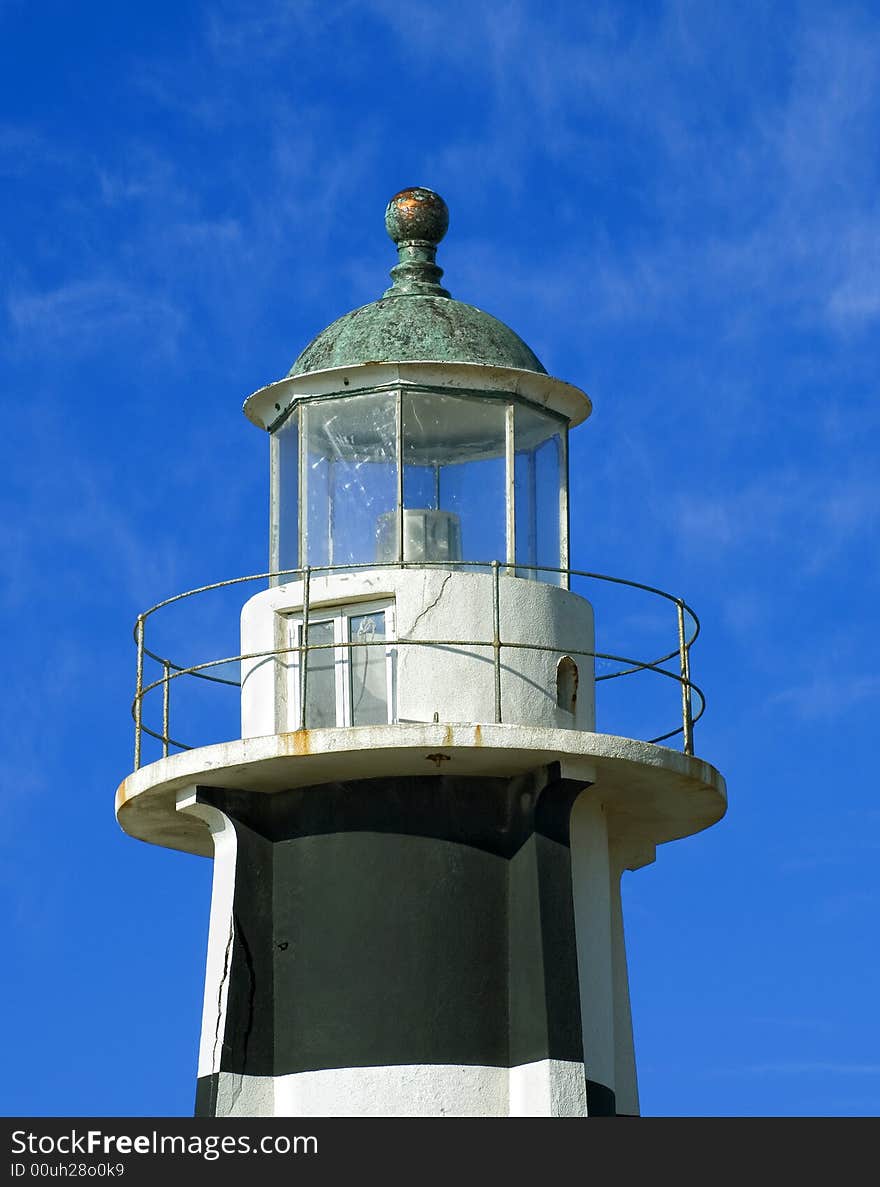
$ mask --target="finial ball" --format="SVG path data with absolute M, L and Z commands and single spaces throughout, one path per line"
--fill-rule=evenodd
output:
M 398 192 L 389 202 L 385 214 L 385 225 L 390 238 L 396 243 L 412 240 L 425 241 L 435 245 L 440 242 L 448 229 L 449 213 L 445 201 L 434 191 L 420 187 L 411 187 Z

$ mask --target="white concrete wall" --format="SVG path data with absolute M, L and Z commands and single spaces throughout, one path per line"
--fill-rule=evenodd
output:
M 493 582 L 490 574 L 387 569 L 316 578 L 310 582 L 310 609 L 316 617 L 332 607 L 389 600 L 394 602 L 396 621 L 396 720 L 403 722 L 458 722 L 486 723 L 495 721 L 495 687 L 493 657 Z M 573 652 L 594 650 L 593 610 L 587 600 L 560 588 L 525 579 L 501 576 L 499 587 L 501 641 L 539 644 L 547 650 L 501 649 L 502 719 L 505 723 L 588 730 L 595 727 L 593 659 Z M 296 730 L 300 722 L 287 702 L 288 675 L 294 656 L 242 662 L 242 737 L 253 737 Z M 242 654 L 272 652 L 285 644 L 285 616 L 302 612 L 302 584 L 295 582 L 260 592 L 244 605 L 241 618 Z M 560 658 L 571 653 L 580 671 L 576 709 L 573 715 L 557 706 L 556 668 Z M 441 646 L 406 646 L 405 640 L 445 639 L 458 642 Z M 486 640 L 488 645 L 472 646 L 470 640 Z
M 214 853 L 208 944 L 198 1065 L 198 1077 L 219 1073 L 229 985 L 228 973 L 234 934 L 234 898 L 237 846 L 234 826 L 226 815 L 211 805 L 198 803 L 195 786 L 177 793 L 176 810 L 204 821 L 211 830 Z
M 588 788 L 580 794 L 573 807 L 570 820 L 572 880 L 586 1077 L 616 1091 L 617 1036 L 615 1032 L 615 988 L 620 992 L 626 987 L 614 985 L 612 933 L 611 873 L 606 814 L 598 795 Z
M 640 1112 L 632 1021 L 621 892 L 621 879 L 625 866 L 625 859 L 612 847 L 610 854 L 610 890 L 612 969 L 614 993 L 615 1083 L 617 1113 L 636 1117 Z
M 581 1117 L 587 1114 L 583 1064 L 546 1060 L 511 1068 L 451 1065 L 403 1065 L 388 1067 L 335 1068 L 270 1077 L 242 1076 L 227 1072 L 219 1074 L 217 1115 L 255 1117 Z

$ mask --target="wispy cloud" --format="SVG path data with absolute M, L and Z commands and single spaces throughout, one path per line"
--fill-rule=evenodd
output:
M 71 165 L 74 155 L 40 129 L 26 124 L 6 123 L 0 124 L 0 176 L 9 180 L 19 180 L 35 169 Z
M 777 1075 L 781 1076 L 822 1075 L 864 1077 L 880 1076 L 880 1063 L 854 1063 L 835 1061 L 812 1060 L 764 1062 L 734 1067 L 716 1069 L 715 1075 L 736 1076 Z
M 151 350 L 164 354 L 174 352 L 185 325 L 185 316 L 169 298 L 112 276 L 73 281 L 45 291 L 19 291 L 7 296 L 7 310 L 12 326 L 20 338 L 27 339 L 29 348 L 36 342 L 44 348 L 62 348 L 79 354 L 106 347 L 108 338 L 121 335 L 149 342 Z
M 496 240 L 463 240 L 448 278 L 455 294 L 510 313 L 540 302 L 547 331 L 535 347 L 552 358 L 555 339 L 581 340 L 585 318 L 583 274 L 590 276 L 589 323 L 678 320 L 691 306 L 720 307 L 720 333 L 755 335 L 781 307 L 834 333 L 857 333 L 880 314 L 877 212 L 871 201 L 871 117 L 877 116 L 880 70 L 875 31 L 864 32 L 855 13 L 791 18 L 789 66 L 780 87 L 761 40 L 777 19 L 768 14 L 719 23 L 699 3 L 670 3 L 657 13 L 623 13 L 617 5 L 537 7 L 517 0 L 489 9 L 416 0 L 404 9 L 388 0 L 358 0 L 333 6 L 272 0 L 258 10 L 233 1 L 211 7 L 183 72 L 170 56 L 143 61 L 137 86 L 155 102 L 184 114 L 208 136 L 222 135 L 246 118 L 264 148 L 260 177 L 235 172 L 235 215 L 208 210 L 194 178 L 174 177 L 135 143 L 133 163 L 103 162 L 94 170 L 97 199 L 108 206 L 140 203 L 155 213 L 128 231 L 127 259 L 172 259 L 176 242 L 196 249 L 199 237 L 249 270 L 250 286 L 278 279 L 280 259 L 292 260 L 292 228 L 306 228 L 318 255 L 354 189 L 393 152 L 384 116 L 345 97 L 348 119 L 341 120 L 314 67 L 316 50 L 333 43 L 331 71 L 362 68 L 357 30 L 386 31 L 389 70 L 412 105 L 412 76 L 429 69 L 433 87 L 465 88 L 474 97 L 467 115 L 435 131 L 426 120 L 421 150 L 425 176 L 444 178 L 488 214 L 499 201 L 516 208 L 536 168 L 546 180 L 546 209 L 534 231 L 541 244 L 541 262 L 512 263 Z M 39 316 L 41 298 L 71 303 L 74 314 L 105 297 L 73 278 L 53 293 L 21 288 L 12 300 L 17 321 Z M 643 230 L 620 242 L 592 213 L 593 195 L 630 204 Z M 373 269 L 345 263 L 356 302 L 374 295 Z M 174 315 L 160 289 L 148 295 L 146 314 L 174 333 Z M 622 171 L 614 130 L 642 149 L 638 175 Z M 273 72 L 286 61 L 297 86 L 257 85 L 260 64 Z M 304 295 L 322 284 L 321 269 L 301 270 Z M 580 262 L 576 278 L 568 264 L 574 245 Z M 109 284 L 117 271 L 113 260 L 104 263 Z M 337 264 L 326 280 L 336 284 L 343 277 Z
M 846 330 L 876 319 L 880 314 L 880 211 L 874 217 L 851 223 L 838 239 L 838 248 L 841 258 L 840 274 L 832 284 L 827 303 L 827 311 L 835 327 Z
M 839 926 L 847 922 L 853 923 L 856 918 L 866 920 L 875 918 L 880 900 L 880 894 L 868 890 L 848 889 L 827 897 L 821 903 L 817 913 L 818 922 L 825 926 Z
M 0 581 L 0 605 L 9 613 L 30 604 L 49 578 L 61 584 L 68 605 L 94 605 L 103 599 L 116 603 L 121 596 L 139 607 L 152 592 L 158 597 L 172 587 L 180 559 L 176 546 L 154 532 L 147 545 L 132 508 L 120 506 L 115 493 L 113 473 L 79 454 L 71 439 L 53 441 L 53 427 L 45 424 L 35 447 L 26 457 L 8 460 L 4 474 L 7 484 L 0 521 L 0 548 L 6 560 Z M 40 473 L 40 481 L 34 484 L 32 474 Z M 63 467 L 50 459 L 64 458 Z
M 804 721 L 827 721 L 844 715 L 855 707 L 868 701 L 876 701 L 880 706 L 880 676 L 872 673 L 854 673 L 848 668 L 838 673 L 830 663 L 827 668 L 819 671 L 806 682 L 787 687 L 773 694 L 768 703 L 790 707 Z
M 784 1014 L 780 1015 L 756 1015 L 742 1020 L 752 1025 L 769 1026 L 785 1029 L 804 1030 L 828 1030 L 832 1023 L 828 1018 L 812 1016 L 800 1016 L 793 1014 Z
M 315 42 L 330 32 L 344 30 L 349 17 L 363 6 L 354 0 L 346 0 L 330 5 L 314 0 L 269 0 L 257 8 L 236 3 L 222 2 L 213 6 L 207 16 L 206 42 L 214 58 L 229 63 L 251 63 L 255 56 L 265 59 L 281 58 L 290 52 L 291 42 Z
M 823 852 L 814 852 L 805 856 L 788 859 L 781 863 L 780 869 L 785 873 L 811 872 L 828 867 L 841 867 L 853 861 L 853 853 L 835 852 L 831 853 Z M 870 853 L 880 850 L 880 839 L 873 843 L 867 843 L 861 847 L 861 855 L 865 856 Z
M 793 554 L 796 569 L 802 576 L 818 573 L 834 562 L 843 547 L 857 539 L 870 537 L 880 523 L 880 477 L 863 473 L 837 474 L 788 464 L 747 479 L 744 485 L 723 491 L 701 491 L 699 497 L 681 496 L 676 511 L 686 545 L 704 550 L 706 557 L 720 556 L 731 551 L 780 545 L 777 561 L 791 564 Z
M 616 6 L 591 6 L 576 13 L 512 2 L 490 10 L 461 5 L 398 4 L 374 0 L 370 8 L 421 61 L 454 74 L 479 78 L 486 101 L 431 159 L 442 171 L 465 178 L 484 202 L 500 186 L 516 194 L 537 161 L 555 162 L 565 177 L 578 176 L 582 200 L 593 184 L 615 193 L 629 183 L 620 175 L 609 133 L 614 126 L 643 145 L 642 177 L 662 174 L 665 181 L 649 194 L 622 189 L 624 201 L 653 206 L 650 239 L 605 248 L 595 228 L 592 295 L 598 317 L 679 316 L 686 300 L 714 304 L 721 296 L 751 300 L 753 319 L 759 309 L 797 309 L 804 320 L 838 332 L 859 328 L 880 315 L 875 157 L 872 130 L 880 109 L 880 56 L 876 28 L 866 28 L 855 11 L 817 17 L 804 11 L 788 30 L 791 57 L 786 85 L 772 91 L 761 88 L 762 75 L 778 77 L 761 55 L 753 11 L 748 22 L 713 22 L 699 3 L 669 4 L 658 18 L 624 16 Z M 549 176 L 547 192 L 548 259 L 554 257 L 554 229 L 574 226 L 582 209 Z M 452 35 L 458 21 L 468 24 L 467 39 Z M 590 163 L 582 173 L 571 165 L 579 158 Z M 731 306 L 730 325 L 739 319 Z

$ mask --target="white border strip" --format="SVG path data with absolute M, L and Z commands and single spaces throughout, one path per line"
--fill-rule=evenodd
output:
M 230 969 L 234 936 L 233 906 L 237 849 L 237 841 L 234 826 L 227 816 L 215 807 L 197 802 L 195 786 L 180 791 L 176 798 L 176 810 L 207 822 L 211 831 L 214 849 L 214 862 L 203 1010 L 197 1075 L 206 1076 L 219 1071 L 226 1019 Z
M 241 1076 L 228 1072 L 220 1073 L 217 1095 L 217 1116 L 350 1117 L 504 1117 L 585 1116 L 587 1111 L 584 1066 L 578 1062 L 545 1060 L 510 1068 L 467 1065 L 402 1065 L 325 1069 L 273 1077 Z

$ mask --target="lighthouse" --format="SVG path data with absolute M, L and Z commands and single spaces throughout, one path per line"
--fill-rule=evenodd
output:
M 248 420 L 268 434 L 270 478 L 269 569 L 168 598 L 136 620 L 135 767 L 116 792 L 116 819 L 132 837 L 214 860 L 195 1113 L 206 1116 L 636 1116 L 639 1106 L 620 890 L 621 875 L 653 862 L 657 846 L 697 833 L 723 817 L 727 794 L 719 771 L 694 755 L 693 727 L 704 702 L 690 672 L 697 617 L 681 598 L 625 578 L 589 573 L 570 552 L 569 435 L 590 416 L 591 402 L 582 390 L 550 375 L 522 339 L 498 319 L 449 295 L 435 254 L 449 224 L 446 204 L 431 189 L 411 188 L 392 197 L 384 220 L 399 257 L 384 295 L 329 325 L 301 351 L 287 376 L 256 391 L 243 405 Z M 631 590 L 663 611 L 669 643 L 641 656 L 605 644 L 589 590 Z M 197 654 L 203 632 L 192 632 L 185 655 L 163 645 L 163 619 L 222 594 L 241 610 L 237 653 Z M 646 738 L 596 730 L 607 680 L 619 690 L 649 678 L 668 695 L 673 722 Z M 185 708 L 187 692 L 236 699 L 236 720 Z

